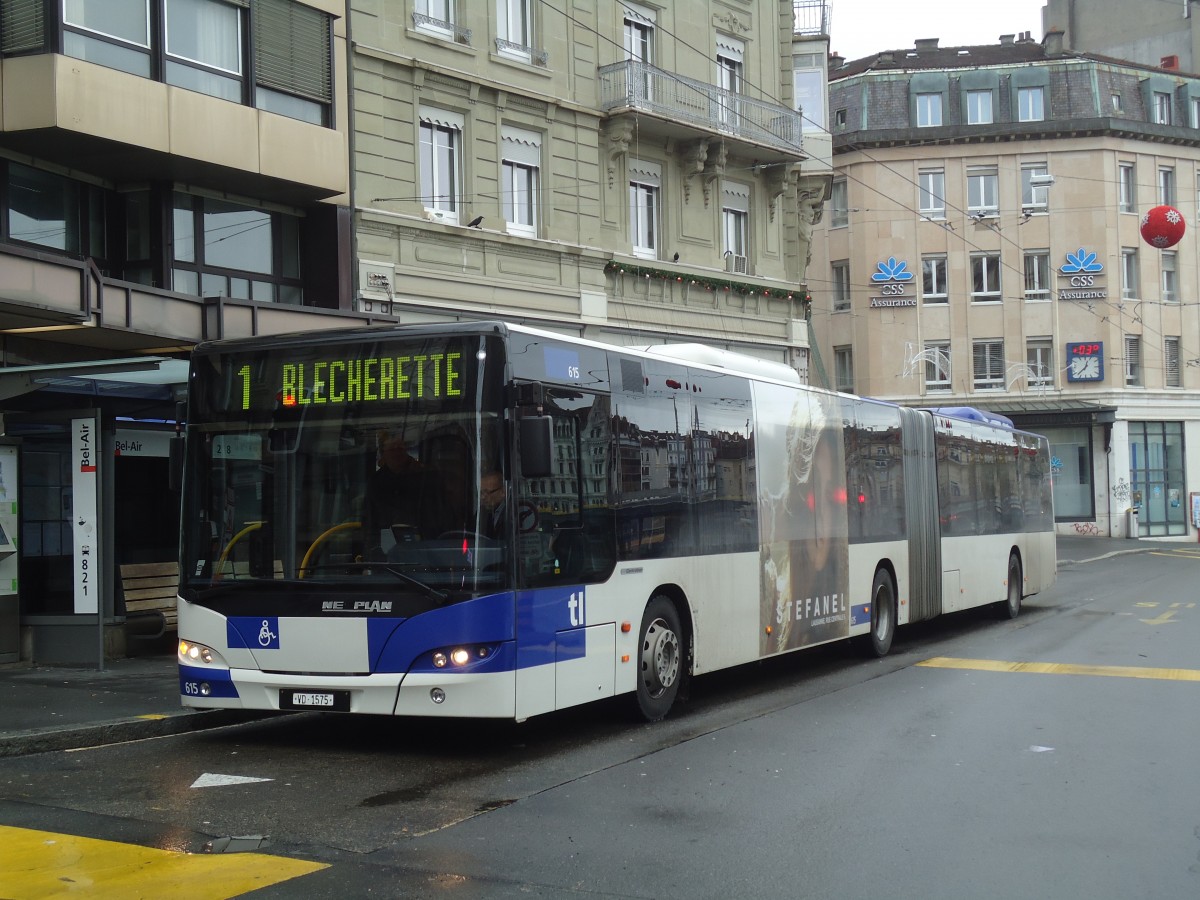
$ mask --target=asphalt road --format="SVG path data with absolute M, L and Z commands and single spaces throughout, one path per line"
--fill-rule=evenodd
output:
M 1020 618 L 1002 622 L 974 612 L 902 630 L 888 659 L 866 662 L 841 645 L 699 679 L 681 713 L 657 725 L 632 724 L 616 702 L 512 725 L 363 719 L 309 714 L 118 746 L 0 760 L 0 825 L 195 853 L 194 860 L 260 860 L 278 881 L 238 882 L 217 867 L 178 896 L 254 897 L 607 897 L 640 898 L 818 897 L 961 898 L 965 897 L 1172 898 L 1200 896 L 1200 610 L 1194 585 L 1200 573 L 1200 549 L 1181 546 L 1064 569 L 1055 588 L 1029 600 Z M 48 866 L 34 849 L 27 858 L 0 848 L 0 866 Z M 292 875 L 283 861 L 225 850 L 256 851 L 309 864 Z

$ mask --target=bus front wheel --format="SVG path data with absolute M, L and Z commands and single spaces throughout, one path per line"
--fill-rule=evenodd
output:
M 1011 553 L 1008 563 L 1007 592 L 1006 600 L 998 603 L 996 607 L 999 617 L 1003 619 L 1016 619 L 1020 611 L 1022 599 L 1022 570 L 1020 561 L 1015 553 Z
M 636 692 L 637 712 L 647 721 L 659 721 L 668 714 L 677 696 L 682 678 L 683 658 L 680 620 L 674 604 L 665 596 L 657 595 L 650 600 L 643 615 L 639 635 L 638 661 L 639 669 Z

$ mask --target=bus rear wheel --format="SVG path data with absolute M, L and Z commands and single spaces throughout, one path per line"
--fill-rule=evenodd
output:
M 1019 615 L 1022 599 L 1022 570 L 1020 561 L 1016 554 L 1012 552 L 1008 561 L 1007 592 L 1006 600 L 999 602 L 996 606 L 997 613 L 1001 619 L 1015 619 Z
M 672 602 L 665 596 L 657 595 L 650 600 L 643 615 L 639 635 L 638 661 L 639 669 L 636 693 L 637 711 L 645 721 L 659 721 L 668 714 L 678 694 L 683 672 L 682 631 L 677 610 Z
M 868 657 L 883 658 L 890 652 L 896 628 L 896 591 L 890 574 L 885 568 L 880 568 L 876 572 L 872 587 L 871 600 L 871 631 L 863 637 L 861 645 L 864 652 Z

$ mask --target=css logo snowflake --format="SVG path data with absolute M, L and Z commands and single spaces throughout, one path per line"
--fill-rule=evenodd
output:
M 913 273 L 907 270 L 907 261 L 897 261 L 895 257 L 889 257 L 887 261 L 882 261 L 877 264 L 878 271 L 872 274 L 872 280 L 876 282 L 895 281 L 909 281 L 914 277 Z

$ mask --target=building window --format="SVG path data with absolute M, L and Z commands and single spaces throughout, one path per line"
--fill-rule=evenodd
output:
M 834 312 L 851 310 L 851 292 L 849 263 L 846 259 L 831 263 L 833 300 L 833 308 Z
M 942 255 L 926 256 L 922 258 L 922 295 L 925 303 L 948 303 L 948 278 L 947 257 Z
M 414 26 L 422 31 L 431 33 L 443 38 L 455 39 L 456 0 L 416 0 L 414 14 Z
M 716 57 L 718 85 L 722 92 L 718 97 L 720 121 L 724 127 L 736 130 L 741 126 L 741 112 L 737 97 L 742 92 L 744 51 L 741 42 L 721 35 L 717 40 Z
M 995 168 L 975 168 L 967 170 L 968 204 L 968 214 L 981 217 L 997 215 L 999 210 L 998 201 L 998 174 Z
M 972 274 L 972 300 L 976 302 L 997 301 L 1001 299 L 1001 286 L 1000 257 L 998 253 L 974 254 L 971 258 Z
M 853 349 L 848 346 L 834 347 L 835 375 L 835 389 L 841 392 L 854 393 Z
M 830 201 L 830 227 L 843 227 L 848 225 L 848 184 L 846 179 L 837 179 L 832 182 Z
M 652 75 L 647 69 L 655 63 L 653 50 L 656 18 L 652 10 L 625 2 L 624 7 L 624 47 L 627 60 L 635 64 L 629 76 L 629 87 L 634 96 L 640 99 L 651 99 L 653 90 L 652 85 Z
M 1030 339 L 1027 343 L 1027 385 L 1031 388 L 1054 388 L 1054 371 L 1052 342 L 1049 338 Z
M 1164 337 L 1164 387 L 1182 387 L 1180 364 L 1180 337 Z
M 1137 248 L 1126 247 L 1121 249 L 1121 295 L 1123 299 L 1135 299 L 1139 296 Z
M 424 208 L 438 220 L 454 224 L 459 222 L 460 199 L 462 179 L 462 135 L 464 118 L 456 114 L 438 110 L 424 109 L 420 113 L 419 142 L 419 164 L 421 184 L 421 197 Z
M 316 124 L 329 125 L 332 100 L 332 61 L 331 18 L 327 13 L 287 0 L 67 0 L 62 5 L 62 48 L 66 55 L 225 99 Z M 247 83 L 248 52 L 253 54 L 255 76 L 252 88 Z M 246 34 L 251 20 L 254 26 L 249 41 Z
M 1113 112 L 1118 113 L 1122 112 L 1123 108 L 1122 99 L 1120 93 L 1114 93 L 1110 95 L 1111 103 L 1111 108 Z
M 1160 255 L 1162 280 L 1162 302 L 1166 304 L 1177 304 L 1179 301 L 1178 286 L 1177 255 L 1176 251 L 1162 251 Z
M 501 128 L 502 144 L 502 174 L 501 193 L 502 207 L 508 233 L 536 238 L 538 231 L 538 187 L 541 158 L 541 138 L 539 134 L 507 126 Z
M 659 198 L 661 187 L 661 168 L 658 164 L 631 159 L 629 166 L 629 209 L 632 250 L 634 255 L 642 258 L 657 259 L 659 239 Z
M 942 125 L 942 95 L 938 93 L 918 93 L 916 99 L 917 127 L 933 127 Z
M 497 0 L 497 33 L 496 46 L 498 54 L 526 62 L 533 62 L 533 42 L 530 0 Z
M 1172 124 L 1172 112 L 1171 95 L 1166 92 L 1153 92 L 1153 107 L 1154 123 L 1168 125 Z
M 236 102 L 241 102 L 243 89 L 242 80 L 243 72 L 242 53 L 243 41 L 241 12 L 237 8 L 215 0 L 165 0 L 164 21 L 166 58 L 164 80 L 168 83 Z
M 988 90 L 967 91 L 966 97 L 967 107 L 967 123 L 971 125 L 988 124 L 993 123 L 992 100 L 992 91 Z
M 1022 209 L 1025 214 L 1044 213 L 1048 210 L 1049 185 L 1044 183 L 1035 183 L 1039 180 L 1046 180 L 1049 175 L 1047 163 L 1032 163 L 1022 165 L 1021 170 L 1022 194 Z
M 103 191 L 73 180 L 14 162 L 9 162 L 5 182 L 5 236 L 11 240 L 32 244 L 78 256 L 90 256 L 100 260 L 106 257 L 104 235 L 106 208 Z
M 998 390 L 1004 388 L 1004 360 L 1002 340 L 978 340 L 973 342 L 973 385 L 976 390 Z
M 940 392 L 947 392 L 951 390 L 951 370 L 950 345 L 948 341 L 925 342 L 923 354 L 925 365 L 925 387 L 927 393 Z
M 1119 208 L 1120 212 L 1132 213 L 1136 212 L 1136 188 L 1135 167 L 1133 163 L 1118 163 L 1118 186 Z
M 1169 167 L 1160 167 L 1158 171 L 1158 202 L 1162 205 L 1174 205 L 1175 201 L 1175 173 L 1173 168 Z
M 1183 384 L 1182 374 L 1180 370 L 1180 337 L 1163 337 L 1163 387 L 1168 388 L 1182 388 Z
M 946 207 L 945 198 L 945 180 L 944 169 L 931 169 L 919 171 L 919 210 L 921 214 L 929 218 L 940 219 L 945 217 Z
M 1190 124 L 1193 129 L 1200 128 L 1200 98 L 1194 97 L 1190 101 Z
M 726 258 L 741 259 L 740 269 L 736 262 L 733 266 L 734 271 L 747 272 L 748 268 L 746 261 L 749 255 L 748 245 L 750 190 L 748 185 L 725 181 L 722 185 L 722 250 Z
M 1125 382 L 1126 386 L 1142 386 L 1141 347 L 1140 336 L 1128 335 L 1124 339 L 1124 362 Z
M 1044 112 L 1044 87 L 1030 87 L 1018 88 L 1018 117 L 1021 122 L 1043 121 L 1045 117 Z
M 833 120 L 835 128 L 839 130 L 845 130 L 847 123 L 847 109 L 843 107 L 835 110 Z
M 181 293 L 293 304 L 303 303 L 300 276 L 300 221 L 298 217 L 210 198 L 175 192 L 173 205 L 170 264 L 172 268 L 172 289 Z
M 1024 295 L 1026 301 L 1040 301 L 1049 300 L 1051 296 L 1050 251 L 1042 250 L 1024 252 Z
M 312 123 L 332 126 L 332 25 L 330 16 L 316 9 L 286 0 L 253 0 L 255 83 L 255 103 L 258 108 Z
M 63 4 L 63 52 L 70 56 L 149 78 L 152 72 L 150 10 L 150 0 L 74 0 Z

